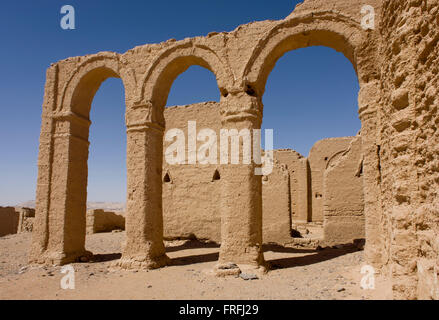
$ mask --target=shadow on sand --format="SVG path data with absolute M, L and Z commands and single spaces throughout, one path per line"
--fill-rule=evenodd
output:
M 337 248 L 314 249 L 302 248 L 291 248 L 272 244 L 263 246 L 264 253 L 269 251 L 281 253 L 302 254 L 304 256 L 298 256 L 267 260 L 268 265 L 270 269 L 282 269 L 306 266 L 318 263 L 332 259 L 358 251 L 359 249 L 352 245 L 344 245 Z M 219 257 L 219 252 L 201 254 L 184 256 L 171 259 L 171 265 L 176 266 L 182 266 L 217 261 Z M 210 249 L 214 248 L 219 249 L 220 245 L 212 242 L 206 242 L 195 240 L 189 240 L 179 246 L 167 247 L 165 252 L 174 252 L 182 250 L 201 249 Z M 121 258 L 121 253 L 111 253 L 109 254 L 95 254 L 90 262 L 95 263 L 113 261 Z

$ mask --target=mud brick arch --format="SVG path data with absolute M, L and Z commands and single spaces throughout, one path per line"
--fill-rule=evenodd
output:
M 380 268 L 384 261 L 384 244 L 381 237 L 382 230 L 376 221 L 381 219 L 379 215 L 378 199 L 379 187 L 376 178 L 378 174 L 377 141 L 377 134 L 376 130 L 379 89 L 377 78 L 378 72 L 376 64 L 377 54 L 377 33 L 370 31 L 365 31 L 358 22 L 342 14 L 329 11 L 314 12 L 295 16 L 280 23 L 268 31 L 264 37 L 260 39 L 245 69 L 242 77 L 246 82 L 247 86 L 252 88 L 261 97 L 264 93 L 267 80 L 270 74 L 279 58 L 289 51 L 314 46 L 325 46 L 342 53 L 350 60 L 357 74 L 360 90 L 358 99 L 359 107 L 358 111 L 362 124 L 363 153 L 365 157 L 365 170 L 364 177 L 366 193 L 365 210 L 367 239 L 366 254 L 370 262 Z
M 128 101 L 130 92 L 135 80 L 123 69 L 119 55 L 112 53 L 102 53 L 84 59 L 73 69 L 62 89 L 58 92 L 58 68 L 55 64 L 47 71 L 47 83 L 44 101 L 40 141 L 39 164 L 37 188 L 37 212 L 33 236 L 33 243 L 30 257 L 31 261 L 55 264 L 65 264 L 76 260 L 81 257 L 90 255 L 85 249 L 85 221 L 87 185 L 87 164 L 89 144 L 88 140 L 90 123 L 89 114 L 93 98 L 103 81 L 110 77 L 121 78 L 125 88 Z

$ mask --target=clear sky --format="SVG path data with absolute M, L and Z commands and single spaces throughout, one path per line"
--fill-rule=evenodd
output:
M 35 198 L 39 133 L 41 121 L 41 109 L 46 69 L 51 63 L 68 57 L 104 51 L 124 52 L 138 45 L 207 34 L 213 31 L 231 31 L 241 24 L 259 20 L 274 19 L 284 19 L 293 9 L 299 0 L 184 0 L 127 0 L 123 1 L 93 0 L 17 0 L 13 1 L 2 1 L 0 13 L 0 63 L 2 75 L 0 79 L 0 205 L 13 205 Z M 361 129 L 357 111 L 358 80 L 351 63 L 340 53 L 328 48 L 314 47 L 291 52 L 282 57 L 269 77 L 264 98 L 264 128 L 274 129 L 274 148 L 292 148 L 306 156 L 314 143 L 321 138 L 355 135 Z M 91 117 L 88 200 L 124 202 L 126 195 L 126 137 L 124 125 L 124 91 L 120 79 L 109 79 L 103 83 L 93 102 Z M 219 101 L 219 93 L 214 76 L 211 72 L 200 67 L 192 67 L 175 81 L 168 100 L 168 105 L 180 105 L 203 101 Z M 73 5 L 76 11 L 76 30 L 64 30 L 60 28 L 61 8 L 65 4 Z

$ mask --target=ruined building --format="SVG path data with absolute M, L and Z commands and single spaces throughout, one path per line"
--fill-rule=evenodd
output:
M 0 237 L 7 235 L 18 233 L 27 232 L 31 232 L 33 228 L 33 222 L 35 215 L 35 210 L 30 208 L 0 207 Z
M 324 234 L 318 244 L 324 246 L 352 243 L 354 239 L 365 239 L 364 205 L 362 169 L 361 136 L 325 139 L 316 143 L 307 158 L 292 150 L 275 150 L 273 171 L 268 175 L 262 177 L 262 196 L 263 242 L 284 245 L 292 243 L 292 236 L 300 236 L 296 226 L 307 226 L 307 222 L 315 222 L 323 226 Z M 180 165 L 163 162 L 163 213 L 165 238 L 199 238 L 221 243 L 221 170 L 220 166 L 212 164 Z M 210 128 L 220 135 L 221 124 L 219 103 L 210 102 L 166 108 L 164 114 L 167 129 L 179 128 L 183 131 L 187 142 L 188 121 L 196 121 L 197 129 Z M 173 142 L 165 141 L 163 146 L 165 151 Z
M 206 36 L 141 46 L 121 54 L 106 52 L 63 60 L 54 64 L 48 69 L 43 108 L 38 166 L 37 203 L 30 260 L 35 263 L 66 264 L 88 254 L 85 250 L 89 114 L 92 100 L 101 83 L 109 77 L 121 78 L 125 87 L 127 139 L 127 182 L 126 243 L 118 265 L 123 268 L 158 268 L 168 263 L 163 240 L 163 204 L 162 199 L 163 187 L 163 139 L 165 128 L 164 108 L 170 88 L 178 75 L 194 64 L 205 67 L 215 74 L 221 95 L 219 111 L 222 128 L 260 129 L 264 110 L 262 102 L 266 81 L 277 60 L 286 52 L 300 48 L 321 45 L 340 51 L 351 61 L 357 73 L 360 89 L 358 100 L 361 123 L 361 143 L 352 141 L 351 150 L 361 149 L 363 166 L 359 172 L 363 181 L 366 262 L 392 278 L 394 298 L 438 298 L 439 244 L 439 210 L 438 203 L 439 169 L 438 96 L 439 36 L 439 0 L 370 0 L 366 2 L 375 9 L 375 27 L 367 30 L 362 26 L 364 0 L 306 0 L 283 20 L 256 22 L 241 26 L 231 32 L 212 33 Z M 262 218 L 263 196 L 262 177 L 254 175 L 255 164 L 220 165 L 218 185 L 218 210 L 221 217 L 221 244 L 218 266 L 232 262 L 243 268 L 247 266 L 264 266 Z M 329 223 L 338 226 L 337 219 L 356 221 L 362 219 L 352 210 L 331 210 L 332 205 L 341 209 L 342 194 L 333 194 L 329 205 L 322 198 L 315 206 L 322 206 Z M 343 156 L 330 164 L 326 180 L 343 168 Z M 213 179 L 211 170 L 205 178 Z

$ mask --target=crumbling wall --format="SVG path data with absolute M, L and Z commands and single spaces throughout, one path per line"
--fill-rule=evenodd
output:
M 0 207 L 0 236 L 3 236 L 17 233 L 19 219 L 19 215 L 13 207 Z
M 438 75 L 439 65 L 439 1 L 422 1 L 418 7 L 413 6 L 417 12 L 414 31 L 416 35 L 414 39 L 416 44 L 415 63 L 416 68 L 415 87 L 413 98 L 415 105 L 415 120 L 413 126 L 416 130 L 415 144 L 417 153 L 415 164 L 418 178 L 419 206 L 415 211 L 416 215 L 415 222 L 419 248 L 418 255 L 417 272 L 418 282 L 417 299 L 439 299 L 439 206 L 437 198 L 439 193 L 439 133 L 437 129 L 439 124 L 439 79 Z
M 88 210 L 86 220 L 87 224 L 86 226 L 87 234 L 91 234 L 103 232 L 110 232 L 114 230 L 125 230 L 125 217 L 119 214 L 112 212 L 107 212 L 101 209 L 94 209 L 92 210 Z
M 17 207 L 0 207 L 0 236 L 25 232 L 32 232 L 33 228 L 33 222 L 35 215 L 35 210 L 31 208 Z
M 263 216 L 263 239 L 264 243 L 286 244 L 291 240 L 291 226 L 290 203 L 289 172 L 286 166 L 275 160 L 273 170 L 271 174 L 267 176 L 263 176 L 262 181 Z
M 292 221 L 297 222 L 307 222 L 309 218 L 308 188 L 309 186 L 309 172 L 307 159 L 297 152 L 289 149 L 274 150 L 274 158 L 281 163 L 285 165 L 289 173 L 290 205 L 290 209 Z
M 217 165 L 185 164 L 170 165 L 164 158 L 163 167 L 163 204 L 164 238 L 191 238 L 208 239 L 219 243 L 221 239 L 221 219 L 219 211 L 221 172 Z M 183 130 L 186 144 L 186 161 L 188 157 L 188 121 L 196 121 L 197 132 L 205 128 L 209 128 L 217 132 L 218 137 L 221 126 L 219 110 L 219 104 L 215 102 L 209 102 L 183 106 L 170 107 L 165 109 L 166 131 L 176 128 Z M 174 141 L 164 141 L 164 153 Z
M 28 232 L 32 232 L 35 215 L 35 209 L 31 208 L 21 207 L 20 208 L 16 208 L 16 210 L 19 216 L 18 226 L 17 229 L 17 233 Z
M 221 219 L 219 210 L 220 200 L 221 171 L 218 165 L 202 164 L 171 165 L 164 161 L 163 172 L 163 201 L 164 235 L 167 239 L 182 238 L 193 238 L 206 239 L 217 242 L 221 241 Z M 296 152 L 291 150 L 275 151 L 276 164 L 271 174 L 263 178 L 263 238 L 265 242 L 284 244 L 290 239 L 291 225 L 290 202 L 290 183 L 289 172 L 292 172 L 294 186 L 298 185 L 295 171 L 300 172 L 299 161 L 302 157 Z M 221 126 L 219 112 L 219 104 L 214 102 L 209 102 L 183 106 L 170 107 L 165 109 L 166 130 L 177 128 L 184 131 L 186 142 L 186 156 L 188 152 L 188 121 L 196 121 L 198 132 L 204 128 L 210 128 L 216 132 L 218 139 Z M 164 153 L 171 144 L 175 141 L 164 141 Z M 278 161 L 290 164 L 288 171 L 286 165 L 278 163 Z M 297 197 L 297 193 L 295 189 L 292 196 Z
M 310 189 L 311 191 L 309 195 L 311 207 L 311 221 L 316 222 L 322 222 L 324 219 L 323 209 L 324 185 L 324 174 L 329 161 L 335 157 L 339 157 L 342 153 L 348 149 L 349 145 L 353 138 L 351 137 L 344 137 L 340 138 L 331 138 L 318 141 L 314 144 L 310 151 L 308 159 L 311 174 L 310 181 L 311 185 Z
M 323 197 L 324 193 L 323 180 L 324 174 L 329 162 L 336 162 L 349 147 L 352 137 L 326 139 L 316 143 L 310 154 L 310 161 L 295 151 L 287 149 L 274 151 L 274 160 L 276 164 L 272 173 L 263 177 L 262 193 L 263 199 L 263 236 L 264 242 L 283 244 L 287 243 L 291 238 L 291 222 L 307 222 L 312 217 L 319 217 L 319 210 L 323 210 Z M 213 241 L 220 242 L 221 236 L 221 219 L 219 211 L 220 199 L 221 171 L 218 165 L 182 164 L 173 165 L 164 160 L 163 171 L 163 204 L 164 236 L 169 239 L 182 238 L 191 238 L 208 239 Z M 218 137 L 221 126 L 219 115 L 219 104 L 214 102 L 209 102 L 183 106 L 170 107 L 165 110 L 166 131 L 177 128 L 183 130 L 186 147 L 186 161 L 188 161 L 188 121 L 195 121 L 197 132 L 204 128 L 211 128 L 216 132 Z M 328 224 L 328 228 L 345 228 L 344 236 L 331 238 L 334 244 L 339 244 L 349 238 L 348 233 L 355 238 L 359 234 L 358 230 L 364 227 L 364 220 L 353 222 L 353 217 L 345 215 L 337 218 L 333 217 Z M 314 190 L 322 199 L 321 207 L 312 207 L 310 203 L 311 180 L 315 183 Z M 175 139 L 171 141 L 164 141 L 164 155 L 169 146 L 174 143 Z
M 324 174 L 324 189 L 323 196 L 324 218 L 324 243 L 329 246 L 331 245 L 352 243 L 355 239 L 365 239 L 365 233 L 364 201 L 363 188 L 362 165 L 362 150 L 361 137 L 358 136 L 352 140 L 348 149 L 343 154 L 328 161 L 328 167 Z
M 219 185 L 221 177 L 221 173 L 219 169 L 216 176 L 216 168 L 209 166 L 207 168 L 194 165 L 182 165 L 182 166 L 164 169 L 163 194 L 164 237 L 168 239 L 183 238 L 189 238 L 208 239 L 219 243 L 221 239 L 221 218 L 219 212 Z
M 382 106 L 380 116 L 382 127 L 380 131 L 380 169 L 383 219 L 382 223 L 385 236 L 388 259 L 387 268 L 392 277 L 394 297 L 399 299 L 416 298 L 439 298 L 438 274 L 439 270 L 438 213 L 437 199 L 438 195 L 439 173 L 438 139 L 437 128 L 439 122 L 438 109 L 438 96 L 439 28 L 438 23 L 439 1 L 407 1 L 385 0 L 383 4 L 382 20 L 381 75 L 382 89 L 380 102 Z

